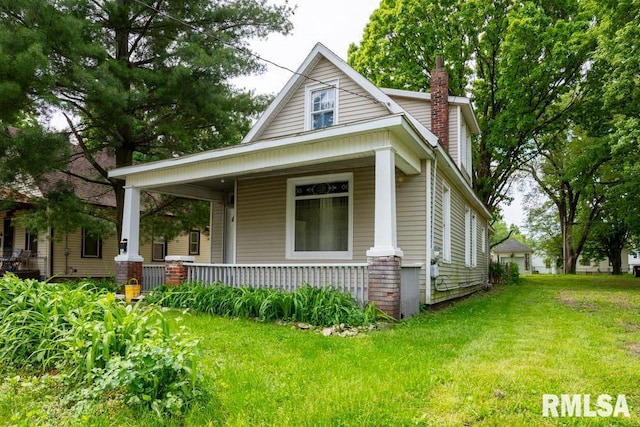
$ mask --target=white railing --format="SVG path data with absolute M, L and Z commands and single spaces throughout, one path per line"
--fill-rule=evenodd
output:
M 165 284 L 165 264 L 143 264 L 142 281 L 142 292 L 148 292 L 158 286 Z
M 187 280 L 200 282 L 208 284 L 218 282 L 235 287 L 244 286 L 269 288 L 287 291 L 292 291 L 305 284 L 317 287 L 326 287 L 331 286 L 342 291 L 349 292 L 360 304 L 368 301 L 367 280 L 367 263 L 334 264 L 218 264 L 184 263 L 187 268 Z

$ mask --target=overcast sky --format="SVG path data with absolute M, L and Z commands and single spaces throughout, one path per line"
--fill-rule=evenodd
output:
M 379 5 L 382 0 L 289 0 L 290 5 L 297 6 L 295 13 L 292 17 L 293 30 L 287 37 L 278 34 L 272 35 L 265 41 L 255 42 L 251 44 L 253 51 L 264 58 L 295 71 L 302 63 L 316 43 L 320 42 L 340 57 L 346 60 L 348 46 L 352 43 L 359 43 L 362 37 L 364 27 L 368 22 L 371 14 Z M 245 77 L 234 82 L 237 86 L 255 90 L 261 94 L 274 94 L 280 91 L 291 76 L 291 73 L 269 64 L 266 73 L 256 76 Z M 271 4 L 282 4 L 283 0 L 270 0 Z

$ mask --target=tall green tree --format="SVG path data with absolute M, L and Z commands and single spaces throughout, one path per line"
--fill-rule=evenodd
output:
M 429 71 L 434 68 L 435 54 L 443 54 L 450 76 L 451 94 L 472 96 L 482 132 L 474 141 L 474 190 L 493 212 L 506 199 L 510 182 L 515 172 L 534 155 L 535 141 L 549 129 L 562 123 L 580 96 L 585 67 L 589 62 L 596 47 L 592 12 L 583 8 L 583 2 L 571 0 L 561 2 L 492 0 L 383 0 L 365 28 L 363 38 L 359 44 L 350 46 L 348 62 L 377 85 L 421 91 L 429 91 Z
M 237 143 L 249 128 L 251 117 L 265 107 L 265 100 L 235 88 L 228 82 L 231 78 L 260 71 L 263 66 L 247 47 L 250 39 L 267 37 L 271 32 L 288 33 L 292 27 L 288 19 L 293 10 L 287 4 L 275 6 L 263 0 L 98 0 L 0 0 L 0 94 L 11 94 L 12 108 L 5 104 L 0 110 L 2 122 L 20 128 L 20 124 L 12 121 L 19 117 L 29 117 L 42 136 L 52 135 L 52 131 L 38 124 L 48 120 L 53 108 L 65 119 L 67 136 L 92 166 L 92 170 L 80 178 L 103 186 L 115 195 L 116 205 L 115 221 L 120 235 L 124 198 L 124 181 L 108 177 L 108 169 Z M 60 145 L 43 143 L 44 138 L 4 138 L 0 142 L 3 175 L 16 178 L 15 160 L 20 159 L 43 173 L 65 162 L 65 156 L 60 154 Z M 99 161 L 104 152 L 115 158 L 112 166 Z M 34 172 L 32 178 L 36 181 L 43 177 Z M 38 152 L 28 148 L 38 146 Z
M 531 161 L 524 167 L 555 207 L 560 228 L 562 244 L 563 273 L 575 275 L 577 260 L 584 248 L 592 228 L 600 216 L 605 198 L 611 184 L 608 180 L 611 157 L 607 139 L 590 137 L 584 134 L 579 128 L 575 127 L 548 136 L 549 140 L 543 142 L 537 159 Z

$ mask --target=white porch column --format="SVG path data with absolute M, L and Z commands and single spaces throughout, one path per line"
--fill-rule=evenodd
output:
M 121 250 L 115 261 L 134 261 L 141 262 L 144 260 L 139 254 L 139 239 L 140 217 L 140 188 L 127 186 L 125 192 L 123 218 L 122 233 L 121 240 L 127 239 L 127 250 L 123 252 Z
M 119 250 L 120 254 L 115 257 L 116 265 L 116 282 L 120 284 L 127 284 L 133 279 L 137 280 L 138 284 L 142 285 L 143 266 L 142 268 L 143 258 L 139 254 L 140 197 L 140 189 L 135 187 L 125 187 L 125 195 L 123 217 L 122 240 L 127 239 L 127 250 Z
M 391 147 L 384 147 L 377 150 L 375 154 L 375 219 L 374 246 L 368 250 L 366 255 L 369 257 L 403 256 L 402 250 L 397 247 L 396 200 L 395 163 L 395 150 Z

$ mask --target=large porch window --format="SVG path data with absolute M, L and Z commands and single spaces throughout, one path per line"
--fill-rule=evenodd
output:
M 288 258 L 311 259 L 352 259 L 352 187 L 353 175 L 348 173 L 288 179 L 287 204 L 287 240 L 286 249 Z

